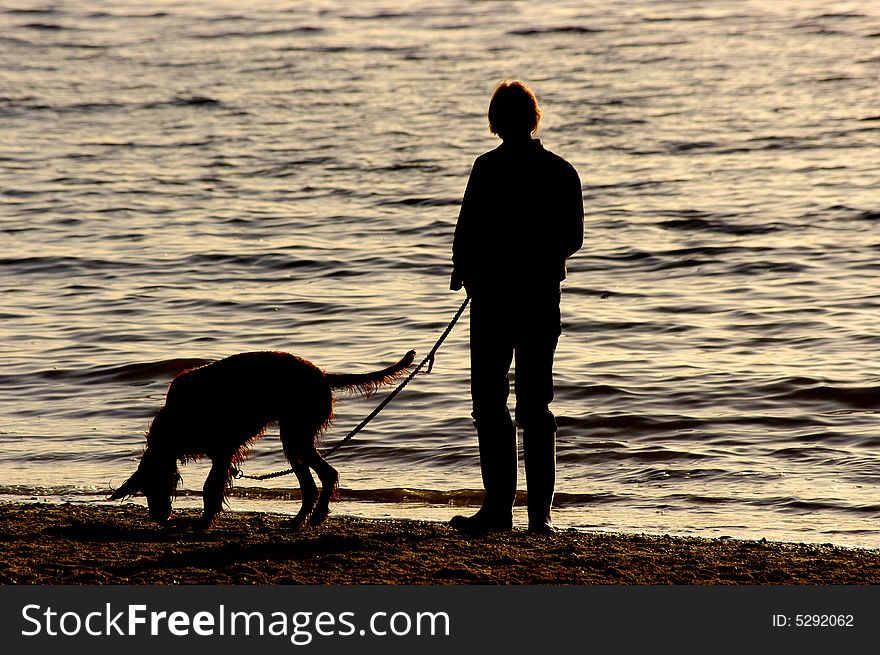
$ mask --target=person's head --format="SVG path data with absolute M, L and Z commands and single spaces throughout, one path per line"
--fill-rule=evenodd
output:
M 503 139 L 512 138 L 520 138 L 537 133 L 541 115 L 541 110 L 534 92 L 525 84 L 520 81 L 504 80 L 496 88 L 489 103 L 488 116 L 490 132 L 497 135 Z

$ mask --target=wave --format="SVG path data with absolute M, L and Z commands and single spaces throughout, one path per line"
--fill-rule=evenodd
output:
M 825 383 L 813 383 L 806 385 L 801 385 L 795 388 L 780 393 L 775 396 L 776 400 L 825 404 L 829 404 L 859 409 L 869 409 L 880 410 L 880 386 L 856 387 L 844 387 L 836 386 Z
M 0 10 L 0 13 L 12 15 L 56 15 L 63 12 L 57 9 L 49 7 L 44 7 L 42 8 L 13 8 Z
M 446 506 L 480 506 L 484 495 L 483 489 L 465 489 L 442 490 L 400 487 L 368 489 L 348 489 L 338 488 L 336 501 L 347 502 L 398 504 L 416 504 Z M 108 487 L 65 485 L 52 486 L 36 485 L 0 485 L 0 496 L 12 496 L 22 498 L 62 498 L 103 499 L 112 492 Z M 296 501 L 302 497 L 298 488 L 272 488 L 243 486 L 237 485 L 230 490 L 229 497 L 268 501 Z M 554 497 L 554 507 L 571 507 L 619 503 L 625 500 L 609 493 L 573 493 L 559 492 Z M 203 496 L 201 490 L 180 489 L 177 496 L 194 498 Z M 518 490 L 516 500 L 517 505 L 525 505 L 527 498 L 525 492 Z
M 880 504 L 850 502 L 825 498 L 811 499 L 783 496 L 745 498 L 739 495 L 692 493 L 655 494 L 649 504 L 657 511 L 670 510 L 681 507 L 710 508 L 728 506 L 732 508 L 745 506 L 794 514 L 822 513 L 826 515 L 880 516 Z M 392 505 L 412 505 L 442 507 L 478 507 L 482 502 L 484 490 L 470 488 L 446 490 L 400 487 L 370 489 L 339 489 L 335 500 L 339 502 Z M 0 485 L 0 497 L 7 496 L 13 501 L 33 501 L 104 502 L 112 491 L 106 487 L 67 485 L 50 486 L 36 485 Z M 553 506 L 558 509 L 573 510 L 630 505 L 634 498 L 610 493 L 578 493 L 556 492 Z M 298 489 L 234 486 L 229 492 L 229 497 L 275 505 L 279 501 L 296 503 L 302 498 Z M 182 489 L 178 493 L 178 498 L 201 499 L 201 490 Z M 521 507 L 527 504 L 527 494 L 520 489 L 515 497 L 515 505 Z
M 582 259 L 571 265 L 569 270 L 576 272 L 597 270 L 605 272 L 609 265 L 622 267 L 631 266 L 641 272 L 657 272 L 696 267 L 720 266 L 719 273 L 743 275 L 750 275 L 756 271 L 797 272 L 808 270 L 809 266 L 791 261 L 783 252 L 779 256 L 782 261 L 771 261 L 766 254 L 774 252 L 772 248 L 753 246 L 725 246 L 700 246 L 648 252 L 634 248 L 626 248 L 616 253 L 592 256 L 596 263 L 591 265 Z M 703 271 L 702 275 L 707 275 L 708 271 Z M 739 261 L 744 259 L 753 261 Z
M 201 358 L 174 358 L 155 362 L 134 363 L 130 364 L 92 367 L 83 369 L 54 369 L 41 371 L 31 375 L 35 377 L 46 379 L 75 380 L 110 383 L 131 382 L 172 378 L 185 370 L 205 365 L 216 360 Z
M 666 220 L 661 220 L 658 224 L 661 228 L 693 232 L 700 232 L 726 234 L 738 236 L 745 236 L 769 234 L 782 230 L 782 225 L 765 223 L 757 224 L 745 222 L 742 216 L 720 214 L 692 209 L 683 209 L 672 212 L 651 212 L 663 216 L 672 216 Z
M 872 210 L 866 210 L 868 211 L 863 211 L 854 216 L 854 220 L 865 221 L 880 221 L 880 211 Z
M 718 219 L 689 218 L 685 219 L 673 219 L 659 223 L 659 226 L 668 229 L 696 232 L 717 233 L 744 236 L 769 234 L 781 230 L 779 225 L 761 225 L 733 224 Z
M 595 414 L 582 418 L 561 416 L 557 419 L 560 427 L 576 429 L 586 434 L 600 434 L 604 432 L 611 432 L 630 435 L 693 431 L 704 427 L 709 424 L 705 420 L 686 417 L 649 416 L 638 414 L 626 414 L 604 415 Z M 662 458 L 665 454 L 661 452 L 645 451 L 645 458 L 649 459 L 653 457 Z M 673 451 L 669 451 L 669 455 L 672 459 L 678 454 Z
M 462 200 L 458 197 L 449 197 L 445 198 L 439 197 L 408 197 L 385 200 L 375 203 L 381 206 L 398 206 L 433 207 L 458 206 Z
M 213 107 L 222 106 L 223 102 L 207 96 L 196 95 L 194 96 L 176 96 L 170 100 L 140 105 L 144 108 L 151 109 L 166 106 L 184 107 L 188 106 L 207 107 Z
M 861 132 L 877 130 L 872 126 L 834 132 L 819 132 L 804 136 L 757 136 L 742 140 L 725 142 L 715 141 L 671 141 L 663 142 L 656 146 L 645 147 L 622 145 L 614 143 L 595 147 L 596 150 L 622 151 L 637 156 L 682 155 L 703 157 L 716 155 L 747 154 L 778 151 L 794 151 L 847 149 L 869 147 Z
M 211 268 L 219 265 L 226 266 L 256 267 L 272 270 L 282 270 L 306 268 L 310 269 L 333 268 L 343 264 L 338 261 L 323 261 L 312 259 L 299 259 L 289 254 L 281 253 L 263 253 L 254 255 L 242 253 L 216 253 L 200 253 L 187 257 L 180 261 L 182 267 L 190 266 L 200 267 L 205 266 Z
M 10 116 L 18 115 L 22 116 L 32 112 L 51 112 L 57 114 L 97 113 L 118 111 L 131 112 L 179 107 L 216 108 L 228 108 L 223 102 L 207 96 L 195 95 L 190 96 L 182 95 L 167 99 L 148 102 L 122 102 L 116 101 L 94 102 L 78 102 L 63 104 L 51 104 L 32 96 L 8 97 L 0 97 L 0 112 Z M 134 145 L 133 142 L 114 143 L 110 142 L 102 145 Z M 181 144 L 171 144 L 175 147 Z M 198 145 L 206 145 L 206 142 Z
M 829 12 L 820 14 L 812 18 L 817 20 L 826 19 L 840 19 L 863 18 L 867 18 L 867 15 L 859 12 L 851 11 L 845 11 L 841 12 Z
M 146 13 L 131 13 L 127 12 L 123 13 L 114 13 L 103 11 L 95 11 L 87 14 L 87 18 L 100 18 L 127 19 L 140 19 L 163 18 L 171 16 L 170 12 L 161 11 Z
M 19 26 L 19 28 L 48 31 L 53 31 L 72 30 L 76 28 L 60 25 L 55 23 L 49 23 L 36 22 L 32 23 L 26 23 Z
M 552 34 L 581 34 L 579 35 L 600 33 L 608 31 L 607 29 L 573 25 L 569 26 L 522 28 L 508 31 L 507 34 L 517 36 L 538 36 Z
M 288 28 L 245 31 L 232 31 L 226 32 L 190 34 L 189 38 L 202 39 L 247 38 L 255 38 L 298 35 L 303 34 L 316 34 L 326 32 L 324 28 L 313 26 L 301 26 Z
M 220 280 L 228 279 L 231 270 L 253 273 L 261 271 L 271 273 L 295 270 L 302 271 L 318 277 L 345 277 L 367 275 L 378 267 L 398 268 L 405 264 L 398 261 L 391 261 L 372 255 L 352 261 L 336 259 L 319 259 L 298 257 L 291 254 L 266 252 L 257 254 L 215 252 L 217 253 L 196 253 L 171 263 L 167 260 L 148 262 L 119 261 L 71 256 L 0 257 L 0 269 L 10 275 L 47 275 L 59 279 L 73 275 L 87 275 L 93 281 L 99 276 L 134 275 L 141 271 L 177 276 L 184 272 L 191 274 L 217 275 Z M 78 219 L 64 219 L 73 224 L 79 223 Z
M 717 21 L 740 20 L 749 20 L 753 19 L 757 16 L 753 14 L 729 14 L 713 16 L 698 14 L 678 16 L 643 16 L 639 17 L 639 21 L 648 23 L 657 22 L 704 22 Z
M 808 514 L 817 512 L 840 511 L 851 513 L 876 516 L 880 514 L 880 505 L 876 504 L 855 505 L 851 503 L 837 502 L 829 500 L 807 500 L 792 498 L 776 498 L 759 501 L 755 504 L 762 506 L 771 506 L 775 509 L 790 512 Z
M 343 14 L 343 18 L 350 20 L 386 20 L 415 17 L 415 13 L 389 10 L 381 10 L 373 13 L 363 14 Z
M 0 258 L 0 269 L 8 269 L 9 273 L 15 275 L 48 273 L 54 278 L 63 278 L 64 274 L 81 273 L 93 273 L 99 271 L 106 271 L 118 268 L 120 264 L 111 260 L 97 259 L 69 256 L 34 256 L 30 257 L 10 257 Z M 126 261 L 125 268 L 136 267 L 138 265 Z
M 787 496 L 777 496 L 761 498 L 751 498 L 703 495 L 699 494 L 671 494 L 662 498 L 663 502 L 673 501 L 675 505 L 681 503 L 687 505 L 743 505 L 761 508 L 771 508 L 775 510 L 790 513 L 807 514 L 815 512 L 834 513 L 845 513 L 859 515 L 875 515 L 880 514 L 880 504 L 871 503 L 865 504 L 850 503 L 843 501 L 836 501 L 829 499 L 804 499 Z
M 711 459 L 712 456 L 702 454 L 692 451 L 678 450 L 662 447 L 648 447 L 644 448 L 629 448 L 624 451 L 611 450 L 588 452 L 577 451 L 558 448 L 557 455 L 557 461 L 562 464 L 593 465 L 618 462 L 669 462 L 684 461 L 693 462 L 701 460 Z M 689 478 L 697 472 L 689 469 L 686 474 Z M 668 477 L 668 472 L 664 472 L 664 477 Z
M 313 278 L 344 278 L 368 276 L 386 261 L 378 256 L 366 255 L 364 259 L 349 261 L 338 259 L 323 259 L 301 258 L 285 253 L 242 254 L 228 253 L 199 253 L 180 260 L 175 267 L 173 275 L 177 275 L 182 271 L 203 274 L 219 281 L 228 279 L 234 269 L 238 272 L 236 277 L 239 281 L 258 282 L 275 280 L 278 273 L 288 271 L 298 271 Z M 257 275 L 260 271 L 270 274 L 268 279 Z
M 665 186 L 673 186 L 684 181 L 679 179 L 671 179 L 667 180 L 662 179 L 658 180 L 636 180 L 628 182 L 621 181 L 608 184 L 593 184 L 587 183 L 583 185 L 583 190 L 589 194 L 610 190 L 612 191 L 619 190 L 623 191 L 628 190 L 653 189 Z

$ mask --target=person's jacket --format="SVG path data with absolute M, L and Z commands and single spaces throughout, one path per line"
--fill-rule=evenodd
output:
M 584 213 L 581 183 L 576 170 L 564 159 L 545 149 L 538 139 L 530 139 L 519 143 L 506 142 L 477 158 L 471 172 L 462 203 L 453 241 L 453 268 L 451 288 L 458 291 L 463 284 L 471 294 L 506 289 L 514 290 L 545 287 L 549 282 L 557 284 L 566 277 L 565 261 L 582 246 Z

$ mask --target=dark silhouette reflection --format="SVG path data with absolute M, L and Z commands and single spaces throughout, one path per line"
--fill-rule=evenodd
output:
M 522 82 L 503 81 L 495 90 L 488 111 L 490 131 L 504 140 L 499 147 L 476 158 L 465 192 L 455 232 L 451 288 L 458 291 L 463 285 L 471 298 L 470 332 L 471 384 L 474 423 L 478 434 L 481 471 L 485 492 L 482 508 L 473 516 L 455 516 L 449 524 L 475 536 L 495 530 L 508 531 L 512 526 L 512 509 L 516 492 L 517 464 L 516 430 L 507 406 L 509 369 L 515 358 L 516 423 L 522 428 L 530 532 L 553 533 L 550 511 L 555 485 L 555 450 L 556 420 L 549 407 L 553 397 L 553 359 L 560 332 L 560 285 L 566 274 L 565 261 L 583 245 L 583 210 L 582 187 L 576 170 L 564 159 L 545 149 L 535 135 L 542 114 L 533 92 Z

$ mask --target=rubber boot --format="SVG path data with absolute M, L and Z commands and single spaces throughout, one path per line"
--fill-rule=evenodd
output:
M 507 424 L 490 427 L 477 426 L 482 477 L 485 493 L 481 508 L 473 516 L 456 515 L 450 521 L 450 526 L 463 532 L 469 536 L 481 536 L 494 531 L 512 531 L 512 510 L 516 494 L 517 459 L 516 432 L 512 421 L 508 420 Z
M 543 431 L 525 430 L 523 436 L 524 463 L 526 471 L 528 527 L 529 532 L 535 534 L 552 534 L 556 531 L 551 521 L 551 507 L 554 495 L 556 466 L 555 459 L 555 432 Z

